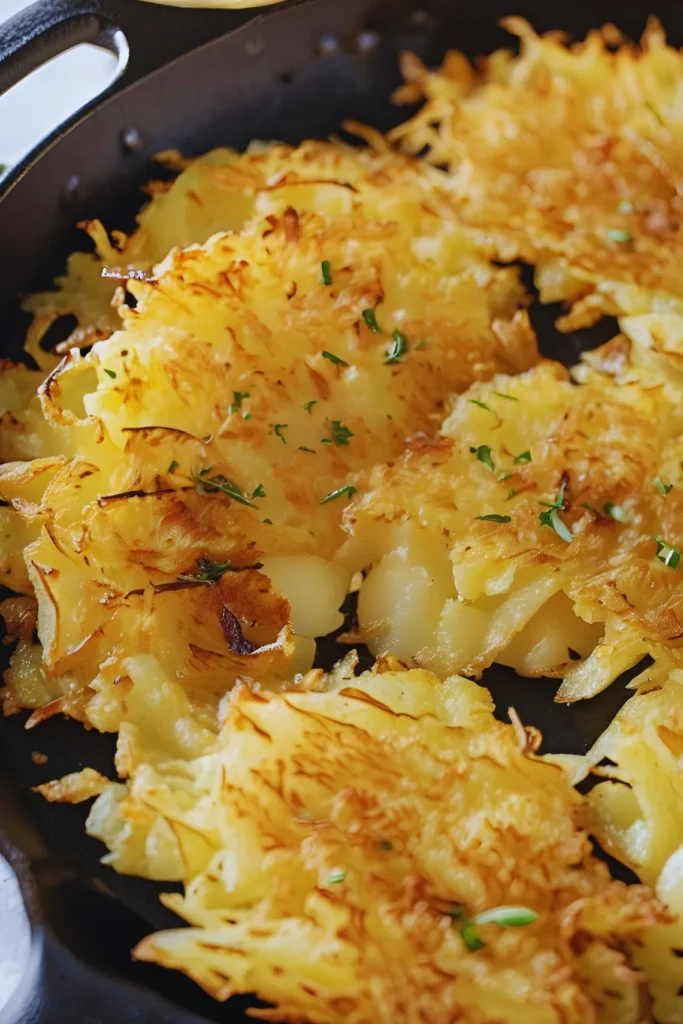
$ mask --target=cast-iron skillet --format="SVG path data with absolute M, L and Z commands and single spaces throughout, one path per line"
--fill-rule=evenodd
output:
M 419 7 L 407 0 L 310 0 L 268 9 L 266 14 L 169 9 L 127 0 L 43 0 L 0 27 L 0 92 L 51 57 L 79 42 L 97 42 L 118 54 L 118 78 L 108 91 L 55 132 L 12 173 L 0 195 L 0 330 L 3 357 L 18 357 L 25 320 L 18 307 L 17 294 L 48 284 L 79 240 L 72 227 L 80 219 L 100 215 L 109 227 L 126 227 L 141 200 L 137 187 L 152 173 L 150 158 L 158 150 L 176 146 L 191 156 L 218 145 L 244 146 L 253 138 L 297 141 L 338 131 L 343 117 L 354 117 L 385 129 L 407 113 L 391 108 L 390 93 L 399 80 L 396 55 L 407 46 L 434 64 L 453 45 L 474 57 L 511 41 L 496 24 L 500 16 L 516 12 L 529 18 L 540 31 L 559 27 L 578 37 L 605 21 L 613 21 L 637 39 L 650 12 L 660 15 L 675 45 L 683 43 L 683 11 L 678 0 L 658 3 L 654 9 L 626 0 L 582 0 L 560 7 L 546 2 L 429 0 Z M 16 869 L 31 920 L 34 950 L 19 992 L 0 1018 L 2 1024 L 169 1024 L 209 1021 L 243 1021 L 244 1000 L 217 1005 L 180 975 L 130 961 L 129 950 L 149 930 L 178 923 L 158 902 L 158 892 L 171 887 L 118 876 L 97 863 L 103 848 L 84 834 L 85 808 L 49 805 L 30 792 L 30 786 L 89 764 L 112 775 L 113 740 L 68 721 L 52 720 L 30 734 L 23 730 L 24 715 L 0 722 L 0 847 Z M 589 703 L 571 708 L 551 704 L 556 683 L 516 679 L 511 671 L 495 666 L 484 674 L 502 712 L 513 702 L 526 722 L 542 727 L 549 749 L 584 751 L 626 698 L 621 681 Z M 551 327 L 556 310 L 535 308 L 533 313 L 544 353 L 571 365 L 581 351 L 611 337 L 614 323 L 561 339 Z M 329 667 L 344 650 L 331 640 L 320 645 L 319 663 Z M 34 765 L 29 752 L 36 749 L 48 755 L 48 765 Z

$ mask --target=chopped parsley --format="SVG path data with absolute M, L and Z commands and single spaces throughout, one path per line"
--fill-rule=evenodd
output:
M 474 924 L 481 925 L 493 923 L 503 927 L 522 927 L 538 921 L 539 914 L 528 907 L 520 906 L 500 906 L 475 915 L 472 919 Z
M 241 489 L 235 484 L 227 479 L 224 475 L 220 474 L 213 477 L 207 477 L 213 466 L 202 470 L 197 473 L 193 473 L 193 478 L 197 486 L 199 493 L 204 493 L 208 490 L 213 490 L 220 491 L 239 503 L 253 508 L 257 507 L 250 500 L 245 497 Z
M 110 369 L 103 367 L 103 372 L 109 376 L 110 378 L 114 379 L 117 377 L 117 373 L 114 371 Z
M 208 558 L 204 556 L 197 559 L 197 567 L 196 572 L 180 574 L 177 580 L 191 582 L 213 582 L 218 580 L 233 567 L 230 560 L 223 562 L 213 562 Z
M 474 404 L 479 407 L 486 411 L 492 412 L 489 406 L 483 402 L 475 399 L 470 399 L 467 401 L 471 404 Z
M 415 346 L 415 351 L 421 350 L 429 345 L 429 339 L 421 339 Z
M 347 874 L 346 870 L 342 869 L 335 869 L 326 880 L 324 884 L 328 886 L 340 883 L 344 881 Z
M 385 356 L 385 364 L 397 363 L 401 361 L 403 356 L 408 352 L 408 343 L 406 338 L 397 327 L 393 332 L 393 341 Z
M 330 261 L 324 260 L 321 264 L 321 275 L 322 283 L 327 286 L 332 286 L 331 266 Z
M 478 447 L 470 447 L 470 451 L 472 454 L 476 454 L 477 459 L 488 467 L 491 471 L 495 471 L 495 465 L 492 456 L 490 447 L 486 445 L 481 445 Z
M 511 521 L 511 517 L 506 515 L 492 514 L 486 514 L 488 515 L 477 516 L 476 519 L 482 521 L 500 523 L 508 523 Z
M 393 850 L 393 843 L 388 840 L 381 840 L 379 844 L 381 849 L 385 851 L 389 851 Z
M 273 430 L 274 434 L 281 440 L 283 444 L 287 444 L 286 439 L 282 433 L 282 430 L 286 429 L 288 426 L 288 424 L 273 424 Z
M 346 367 L 350 366 L 345 360 L 331 352 L 323 350 L 321 354 L 323 358 L 327 359 L 334 364 Z
M 367 327 L 374 333 L 382 333 L 382 330 L 377 322 L 375 309 L 368 308 L 362 311 L 362 317 Z
M 304 446 L 299 446 L 298 450 L 309 453 L 314 454 L 316 454 L 314 450 L 308 447 Z
M 515 463 L 521 465 L 527 464 L 532 461 L 531 456 L 530 450 L 526 450 L 518 455 L 514 460 Z
M 263 523 L 270 525 L 273 525 L 272 520 L 268 518 L 267 518 L 263 520 Z
M 250 397 L 250 392 L 245 392 L 233 391 L 233 402 L 229 404 L 228 411 L 232 416 L 237 410 L 241 408 L 243 400 Z
M 322 499 L 320 499 L 319 504 L 325 504 L 344 496 L 352 497 L 358 491 L 353 485 L 346 485 L 331 492 Z
M 507 472 L 509 473 L 505 473 L 499 474 L 498 478 L 497 478 L 499 482 L 503 482 L 511 478 L 511 477 L 515 474 Z
M 302 404 L 304 408 L 310 415 L 313 405 L 317 404 L 317 400 L 310 400 Z
M 621 244 L 627 244 L 633 242 L 633 235 L 628 231 L 620 229 L 611 229 L 607 231 L 607 237 L 610 242 Z
M 501 928 L 526 926 L 538 920 L 538 913 L 528 907 L 520 906 L 500 906 L 480 913 L 462 923 L 459 930 L 464 943 L 470 952 L 475 952 L 483 948 L 485 944 L 479 932 L 479 925 L 496 924 Z M 447 914 L 457 920 L 462 920 L 463 914 L 462 908 L 456 905 L 460 912 L 446 911 Z
M 556 501 L 552 503 L 544 502 L 538 502 L 545 507 L 545 511 L 541 512 L 539 517 L 541 524 L 550 527 L 562 539 L 569 544 L 573 539 L 572 535 L 566 525 L 559 517 L 559 512 L 566 508 L 564 497 L 566 486 L 566 480 L 562 482 Z
M 604 510 L 606 514 L 616 521 L 622 523 L 626 521 L 625 512 L 621 506 L 609 502 L 604 505 Z
M 167 471 L 169 474 L 173 474 L 175 471 L 179 466 L 179 462 L 175 460 L 173 460 L 170 464 Z
M 515 489 L 511 488 L 512 489 L 509 489 L 505 500 L 508 501 L 518 493 Z
M 665 483 L 658 477 L 654 479 L 654 484 L 657 490 L 662 497 L 666 497 L 669 492 L 672 488 L 674 484 L 670 484 Z
M 266 492 L 262 483 L 260 483 L 252 493 L 252 498 L 261 498 L 266 497 Z
M 483 948 L 484 943 L 480 937 L 476 925 L 471 922 L 465 922 L 460 929 L 460 935 L 467 948 L 471 952 L 475 952 Z
M 492 393 L 501 398 L 511 401 L 516 402 L 519 400 L 517 397 L 497 391 L 495 391 Z
M 341 421 L 333 420 L 331 424 L 331 439 L 323 439 L 322 444 L 333 444 L 340 446 L 348 446 L 349 440 L 355 436 Z
M 655 538 L 657 546 L 656 557 L 668 567 L 675 570 L 679 566 L 681 555 L 679 551 L 674 548 L 661 538 Z

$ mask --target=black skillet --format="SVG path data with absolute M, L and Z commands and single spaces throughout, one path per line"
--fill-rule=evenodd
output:
M 540 30 L 562 28 L 577 37 L 609 20 L 637 39 L 652 8 L 626 0 L 596 0 L 559 6 L 545 2 L 428 0 L 419 7 L 409 0 L 307 0 L 255 13 L 169 9 L 129 0 L 43 0 L 0 27 L 0 92 L 49 58 L 80 42 L 97 42 L 118 54 L 119 77 L 107 92 L 51 135 L 9 177 L 0 196 L 0 332 L 3 356 L 18 357 L 25 320 L 18 308 L 17 295 L 48 283 L 62 266 L 66 253 L 80 243 L 72 227 L 80 219 L 100 215 L 109 227 L 127 226 L 140 202 L 138 187 L 151 173 L 151 155 L 174 146 L 191 156 L 218 145 L 245 146 L 252 137 L 293 142 L 338 131 L 343 117 L 353 117 L 386 129 L 407 113 L 393 108 L 388 97 L 398 83 L 397 54 L 408 47 L 435 64 L 450 45 L 475 56 L 511 42 L 495 23 L 503 14 L 522 13 Z M 37 783 L 89 764 L 112 775 L 113 738 L 88 732 L 74 722 L 53 720 L 31 734 L 23 731 L 23 715 L 0 722 L 0 847 L 16 869 L 31 921 L 34 949 L 18 994 L 0 1016 L 0 1024 L 188 1024 L 206 1021 L 243 1021 L 244 1000 L 217 1005 L 181 976 L 130 961 L 129 950 L 149 930 L 178 923 L 156 900 L 162 886 L 118 876 L 98 863 L 102 848 L 83 834 L 84 808 L 48 805 L 29 791 Z M 552 704 L 554 682 L 517 680 L 511 671 L 495 666 L 484 674 L 502 712 L 513 702 L 526 722 L 542 727 L 549 749 L 584 751 L 625 699 L 622 682 L 587 704 L 569 708 Z M 544 353 L 571 365 L 581 350 L 605 340 L 615 331 L 613 322 L 566 339 L 551 328 L 556 310 L 536 308 L 533 313 Z M 676 45 L 683 43 L 683 8 L 678 0 L 669 0 L 654 7 Z M 320 644 L 319 663 L 329 667 L 344 650 L 330 640 Z M 29 754 L 36 748 L 50 757 L 47 765 L 34 765 Z

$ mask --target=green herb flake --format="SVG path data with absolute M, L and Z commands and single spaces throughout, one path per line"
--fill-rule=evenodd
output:
M 633 240 L 633 235 L 628 231 L 620 229 L 611 229 L 607 231 L 607 237 L 610 242 L 621 244 L 630 244 Z
M 634 213 L 634 207 L 632 202 L 628 200 L 621 200 L 617 206 L 617 210 L 618 214 L 623 215 L 628 215 Z
M 319 504 L 323 505 L 344 496 L 351 498 L 357 493 L 357 489 L 351 485 L 346 485 L 330 493 L 320 500 Z
M 429 343 L 429 339 L 421 339 L 415 346 L 414 351 L 418 351 L 428 346 L 430 342 Z
M 515 463 L 521 465 L 527 464 L 532 461 L 531 456 L 530 450 L 526 450 L 518 455 L 514 460 Z
M 505 500 L 508 501 L 512 498 L 517 494 L 517 490 L 510 488 L 512 489 L 509 489 Z
M 168 474 L 173 474 L 175 471 L 179 466 L 179 462 L 175 460 L 173 460 L 170 464 L 167 470 Z
M 103 372 L 113 379 L 116 379 L 117 375 L 118 374 L 114 371 L 110 369 L 103 367 Z
M 381 840 L 379 844 L 381 849 L 388 852 L 393 850 L 393 843 L 388 840 Z
M 490 447 L 486 445 L 482 445 L 478 447 L 471 447 L 469 451 L 473 454 L 476 454 L 477 459 L 485 465 L 492 471 L 495 471 L 495 465 L 492 456 Z
M 314 450 L 308 447 L 304 446 L 299 446 L 298 450 L 301 451 L 308 453 L 315 454 Z
M 270 525 L 273 525 L 272 520 L 268 518 L 267 518 L 263 520 L 263 523 Z
M 539 914 L 528 907 L 520 906 L 501 906 L 482 912 L 471 919 L 475 925 L 496 924 L 502 927 L 521 927 L 526 926 L 538 920 Z
M 233 391 L 233 402 L 229 404 L 228 411 L 230 415 L 232 415 L 241 408 L 243 400 L 250 397 L 250 392 L 245 392 Z
M 321 264 L 321 275 L 322 283 L 326 286 L 332 286 L 331 266 L 330 261 L 324 260 Z
M 406 338 L 397 327 L 393 332 L 393 339 L 392 344 L 386 353 L 384 363 L 391 364 L 401 362 L 403 357 L 408 351 L 408 343 Z
M 657 546 L 656 557 L 668 567 L 675 570 L 679 565 L 681 556 L 680 552 L 673 547 L 661 538 L 655 538 Z
M 538 502 L 545 507 L 545 511 L 541 512 L 539 517 L 541 524 L 550 528 L 563 540 L 568 543 L 572 543 L 573 537 L 565 523 L 561 519 L 558 512 L 565 509 L 564 496 L 567 481 L 563 481 L 556 499 L 554 503 L 544 502 Z
M 484 410 L 490 412 L 492 411 L 488 405 L 481 401 L 474 399 L 470 399 L 467 401 L 471 404 L 474 404 Z
M 252 508 L 256 507 L 251 501 L 246 498 L 240 488 L 221 474 L 210 478 L 207 475 L 213 467 L 210 467 L 193 474 L 193 478 L 198 488 L 200 494 L 213 490 L 220 491 L 239 503 Z
M 450 908 L 445 911 L 445 914 L 453 919 L 454 921 L 463 919 L 465 915 L 465 909 L 463 905 L 459 903 L 454 903 Z
M 500 523 L 508 523 L 512 520 L 510 516 L 495 514 L 486 514 L 488 515 L 477 516 L 476 519 L 480 521 Z
M 313 405 L 317 404 L 317 400 L 310 400 L 302 404 L 304 408 L 310 415 Z
M 266 492 L 262 483 L 260 483 L 252 493 L 252 498 L 262 498 L 266 497 Z
M 346 870 L 342 869 L 337 869 L 331 873 L 324 883 L 327 886 L 337 884 L 343 882 L 345 879 L 347 874 Z
M 347 368 L 350 364 L 340 357 L 328 351 L 323 350 L 321 354 L 323 358 L 327 359 L 334 364 L 339 365 Z
M 273 430 L 274 434 L 281 440 L 283 444 L 287 444 L 286 439 L 282 433 L 284 429 L 288 428 L 288 424 L 283 423 L 281 424 L 273 424 Z
M 362 317 L 367 327 L 374 333 L 382 333 L 382 330 L 377 322 L 375 309 L 370 308 L 362 310 Z
M 208 558 L 202 555 L 197 561 L 197 570 L 192 573 L 181 574 L 177 577 L 179 581 L 193 582 L 213 582 L 218 580 L 233 567 L 230 560 L 223 562 L 213 562 Z
M 673 487 L 673 484 L 669 484 L 665 483 L 658 477 L 654 481 L 654 485 L 659 493 L 662 497 L 666 497 L 669 492 Z
M 501 473 L 503 474 L 499 474 L 498 478 L 497 478 L 499 482 L 503 482 L 511 478 L 514 474 L 512 473 Z
M 471 952 L 475 952 L 483 948 L 484 944 L 480 936 L 476 925 L 471 922 L 465 922 L 460 929 L 460 935 L 467 948 Z
M 606 514 L 616 521 L 622 523 L 626 521 L 624 509 L 620 506 L 609 502 L 604 505 L 604 510 Z
M 517 397 L 504 393 L 497 391 L 492 392 L 497 396 L 506 400 L 516 402 L 519 400 Z
M 349 440 L 355 436 L 349 429 L 339 421 L 333 420 L 331 424 L 331 439 L 323 439 L 322 443 L 329 444 L 333 443 L 339 446 L 349 446 Z

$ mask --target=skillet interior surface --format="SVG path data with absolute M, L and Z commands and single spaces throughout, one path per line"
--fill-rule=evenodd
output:
M 446 2 L 415 8 L 412 3 L 318 0 L 275 12 L 181 58 L 106 101 L 56 141 L 35 161 L 29 160 L 0 199 L 0 239 L 11 240 L 11 259 L 5 245 L 0 286 L 0 325 L 4 357 L 18 357 L 25 321 L 16 304 L 16 294 L 48 283 L 63 264 L 66 253 L 82 243 L 72 225 L 85 217 L 100 216 L 108 227 L 128 227 L 142 197 L 137 187 L 153 174 L 151 158 L 156 151 L 175 146 L 190 156 L 219 145 L 245 146 L 253 137 L 294 142 L 338 132 L 343 117 L 352 117 L 385 129 L 407 115 L 390 104 L 391 91 L 399 82 L 397 54 L 407 47 L 434 65 L 449 46 L 459 47 L 472 57 L 511 42 L 495 20 L 513 11 L 529 17 L 537 29 L 562 28 L 577 36 L 609 19 L 637 39 L 649 12 L 640 4 L 609 3 L 577 4 L 563 11 L 545 3 L 481 3 L 471 10 Z M 26 855 L 24 880 L 36 933 L 45 936 L 41 996 L 33 1017 L 27 1010 L 21 1021 L 137 1021 L 244 1020 L 240 1002 L 219 1006 L 183 978 L 150 965 L 132 964 L 129 948 L 151 929 L 176 925 L 177 919 L 158 904 L 158 893 L 173 887 L 120 876 L 98 864 L 103 848 L 83 833 L 87 808 L 48 804 L 30 792 L 31 786 L 88 764 L 112 776 L 114 738 L 85 731 L 77 722 L 52 720 L 30 734 L 23 730 L 24 715 L 0 721 L 0 820 L 5 846 Z M 527 723 L 542 728 L 548 748 L 583 752 L 606 725 L 627 695 L 619 682 L 589 703 L 571 707 L 553 705 L 554 681 L 516 679 L 512 671 L 494 665 L 482 679 L 492 690 L 502 717 L 512 703 Z M 532 313 L 543 353 L 571 365 L 582 350 L 603 342 L 615 332 L 614 321 L 568 337 L 557 335 L 552 325 L 557 309 L 533 306 Z M 674 45 L 683 43 L 683 9 L 672 3 L 657 8 Z M 328 668 L 347 650 L 330 639 L 320 643 L 317 664 Z M 165 995 L 190 1015 L 118 983 L 130 979 Z M 134 151 L 121 146 L 122 134 L 134 127 L 142 143 Z M 47 765 L 35 765 L 29 756 L 34 749 L 48 755 Z

